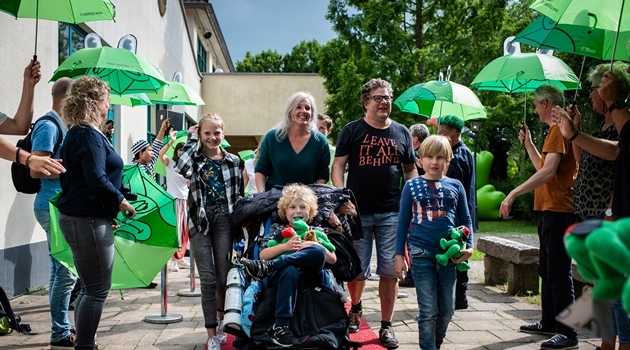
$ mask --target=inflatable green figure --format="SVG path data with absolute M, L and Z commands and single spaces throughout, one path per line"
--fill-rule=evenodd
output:
M 456 259 L 461 257 L 462 255 L 460 251 L 466 248 L 466 242 L 470 234 L 469 229 L 465 226 L 461 226 L 451 229 L 449 234 L 450 240 L 443 238 L 440 241 L 440 246 L 445 250 L 445 254 L 437 254 L 436 257 L 438 263 L 443 266 L 447 265 L 450 258 L 453 257 Z M 459 271 L 466 271 L 470 269 L 469 264 L 465 261 L 455 265 Z
M 586 279 L 594 282 L 593 298 L 600 301 L 616 299 L 621 296 L 625 310 L 630 312 L 630 283 L 628 278 L 630 271 L 630 217 L 613 222 L 598 220 L 589 220 L 572 226 L 567 229 L 565 239 L 565 244 L 568 255 L 577 262 L 580 274 Z

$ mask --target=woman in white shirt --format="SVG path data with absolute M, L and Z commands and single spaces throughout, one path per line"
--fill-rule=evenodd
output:
M 189 189 L 188 180 L 178 173 L 174 171 L 174 167 L 184 146 L 184 141 L 176 144 L 172 160 L 166 154 L 169 148 L 173 146 L 177 136 L 177 132 L 171 128 L 169 133 L 170 139 L 169 143 L 163 146 L 159 153 L 159 160 L 165 165 L 166 171 L 166 176 L 167 192 L 171 194 L 176 200 L 176 209 L 178 234 L 180 249 L 174 255 L 169 264 L 169 271 L 177 272 L 181 268 L 187 269 L 191 266 L 184 258 L 188 243 L 188 230 L 187 207 L 187 201 Z

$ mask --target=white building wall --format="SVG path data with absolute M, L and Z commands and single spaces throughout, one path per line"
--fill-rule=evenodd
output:
M 201 78 L 196 65 L 196 37 L 187 31 L 182 1 L 168 1 L 165 17 L 160 16 L 156 1 L 116 1 L 116 22 L 108 21 L 93 22 L 80 25 L 85 31 L 98 33 L 108 46 L 116 47 L 121 36 L 128 34 L 136 35 L 138 41 L 137 53 L 148 60 L 163 71 L 166 80 L 170 81 L 175 71 L 182 71 L 184 83 L 201 93 Z M 35 287 L 48 284 L 48 256 L 42 252 L 46 240 L 44 232 L 36 222 L 32 213 L 34 195 L 16 194 L 10 179 L 10 162 L 0 159 L 0 177 L 6 181 L 0 182 L 0 231 L 0 283 L 11 294 L 25 293 L 24 286 Z M 35 21 L 31 19 L 16 19 L 0 12 L 0 81 L 0 110 L 12 116 L 17 108 L 21 94 L 22 72 L 34 52 Z M 58 22 L 39 20 L 38 58 L 41 62 L 43 78 L 36 88 L 35 119 L 49 110 L 52 102 L 50 95 L 51 84 L 48 80 L 58 65 Z M 136 141 L 146 137 L 147 127 L 147 107 L 121 107 L 116 109 L 116 148 L 126 163 L 131 162 L 130 146 Z M 200 107 L 176 107 L 172 109 L 186 113 L 196 121 L 199 117 Z M 12 143 L 17 141 L 18 137 L 2 136 Z M 32 255 L 22 262 L 23 254 Z M 152 132 L 156 133 L 158 126 L 151 126 Z

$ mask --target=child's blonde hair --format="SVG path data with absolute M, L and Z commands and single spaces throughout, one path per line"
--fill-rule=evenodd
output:
M 286 185 L 282 191 L 282 195 L 277 204 L 278 214 L 281 219 L 285 221 L 287 220 L 286 214 L 286 210 L 291 203 L 292 202 L 297 199 L 303 200 L 309 208 L 308 216 L 309 216 L 307 224 L 314 218 L 317 213 L 318 205 L 316 196 L 312 189 L 305 185 L 295 183 Z
M 210 112 L 212 113 L 207 113 L 203 115 L 202 116 L 199 121 L 199 130 L 200 130 L 202 126 L 206 121 L 210 121 L 214 122 L 223 130 L 225 130 L 224 121 L 218 114 Z
M 419 157 L 421 158 L 426 156 L 430 157 L 432 156 L 443 155 L 449 162 L 453 157 L 453 153 L 448 138 L 444 136 L 436 135 L 431 135 L 426 138 L 422 143 L 419 150 Z

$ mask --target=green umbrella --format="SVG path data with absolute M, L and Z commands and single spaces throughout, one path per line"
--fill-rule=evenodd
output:
M 75 78 L 82 75 L 87 75 L 97 77 L 109 83 L 112 94 L 122 95 L 136 93 L 156 92 L 166 83 L 159 72 L 150 62 L 128 50 L 118 48 L 102 47 L 100 48 L 87 48 L 79 50 L 68 57 L 55 71 L 50 81 L 55 81 L 62 77 Z
M 243 150 L 238 152 L 239 157 L 244 161 L 255 158 L 255 151 L 253 150 Z
M 149 99 L 146 94 L 142 93 L 135 94 L 121 95 L 110 94 L 110 104 L 112 104 L 132 107 L 152 105 L 153 103 Z
M 448 81 L 430 81 L 425 83 L 417 84 L 408 89 L 399 96 L 394 102 L 402 111 L 421 115 L 430 118 L 437 118 L 443 115 L 454 115 L 459 117 L 464 120 L 474 119 L 487 118 L 487 114 L 485 108 L 481 103 L 476 95 L 468 88 L 462 85 Z
M 487 90 L 514 93 L 523 92 L 531 92 L 541 85 L 549 84 L 554 85 L 563 90 L 579 89 L 579 80 L 575 74 L 568 65 L 554 56 L 534 53 L 519 53 L 515 54 L 505 55 L 492 61 L 483 68 L 474 79 L 471 85 L 475 87 L 479 90 Z
M 630 40 L 630 4 L 626 4 L 626 0 L 608 0 L 604 2 L 589 0 L 533 0 L 529 7 L 545 16 L 536 20 L 517 36 L 517 41 L 534 45 L 535 47 L 547 48 L 605 60 L 627 60 L 630 55 L 630 48 L 626 45 Z
M 113 4 L 110 0 L 2 0 L 0 3 L 0 11 L 7 13 L 17 18 L 36 18 L 35 49 L 34 61 L 36 60 L 37 46 L 37 36 L 38 20 L 43 19 L 73 24 L 102 20 L 113 20 L 115 16 L 115 8 Z
M 175 148 L 177 144 L 182 143 L 186 143 L 187 139 L 187 130 L 182 130 L 177 132 L 176 140 L 168 149 L 165 154 L 168 158 L 173 159 Z M 154 171 L 162 176 L 166 176 L 166 169 L 163 163 L 159 159 L 154 166 Z M 226 148 L 231 146 L 224 137 L 221 143 L 221 147 Z M 166 145 L 170 140 L 170 136 L 167 135 L 163 141 Z M 154 152 L 159 152 L 159 150 L 154 150 Z
M 136 165 L 126 165 L 123 171 L 123 184 L 129 184 L 132 191 L 138 194 L 137 200 L 129 202 L 136 208 L 137 214 L 133 219 L 125 218 L 120 212 L 114 220 L 120 227 L 114 231 L 114 241 L 115 253 L 112 280 L 112 289 L 134 288 L 148 286 L 157 275 L 178 248 L 178 241 L 176 225 L 175 199 Z M 76 274 L 76 270 L 71 251 L 58 226 L 58 211 L 55 205 L 58 197 L 52 199 L 50 204 L 51 220 L 51 255 Z
M 154 93 L 148 93 L 147 95 L 150 100 L 155 104 L 178 105 L 198 106 L 206 104 L 201 97 L 191 88 L 185 84 L 174 82 L 167 82 L 160 90 Z

